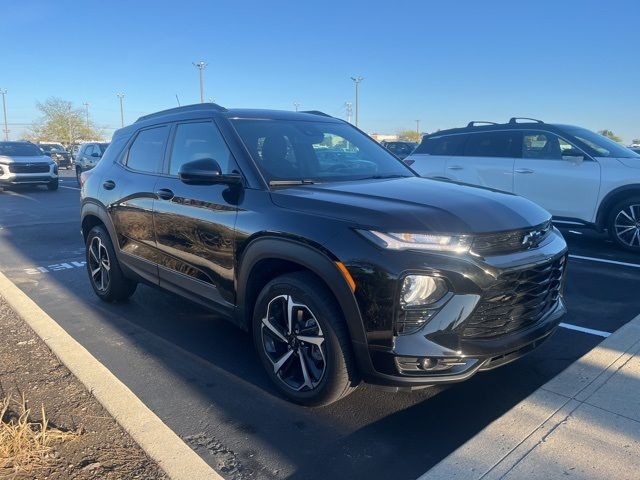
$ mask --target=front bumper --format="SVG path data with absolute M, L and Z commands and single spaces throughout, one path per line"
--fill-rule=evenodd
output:
M 9 172 L 6 165 L 0 165 L 0 185 L 6 186 L 21 185 L 45 185 L 52 181 L 58 179 L 58 174 L 54 172 L 57 167 L 50 165 L 49 172 L 37 173 L 17 173 Z
M 367 334 L 367 343 L 354 342 L 353 346 L 364 380 L 370 383 L 391 387 L 414 388 L 466 380 L 479 371 L 492 369 L 516 360 L 535 348 L 552 335 L 566 312 L 562 289 L 553 301 L 548 302 L 546 310 L 533 322 L 513 330 L 493 336 L 475 338 L 464 334 L 477 308 L 486 297 L 486 293 L 507 275 L 520 272 L 527 272 L 546 265 L 561 264 L 566 255 L 567 247 L 560 233 L 555 230 L 553 235 L 536 249 L 488 258 L 454 258 L 443 255 L 422 256 L 418 254 L 396 255 L 393 265 L 383 265 L 388 269 L 385 276 L 392 280 L 383 288 L 373 289 L 366 276 L 356 276 L 356 282 L 361 289 L 359 302 Z M 407 272 L 421 272 L 443 276 L 452 284 L 453 296 L 418 332 L 406 335 L 393 334 L 392 320 L 367 318 L 373 301 L 377 312 L 386 311 L 385 317 L 392 316 L 391 309 L 384 310 L 384 292 L 393 288 Z M 425 361 L 437 364 L 435 369 L 413 368 Z M 375 295 L 363 298 L 364 293 L 375 291 Z M 566 275 L 566 259 L 562 271 Z M 383 278 L 378 272 L 377 278 Z

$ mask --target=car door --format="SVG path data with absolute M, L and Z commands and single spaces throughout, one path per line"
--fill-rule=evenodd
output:
M 156 197 L 155 186 L 164 161 L 165 151 L 170 129 L 169 125 L 159 125 L 139 131 L 128 147 L 120 162 L 103 176 L 101 188 L 115 192 L 108 194 L 113 200 L 108 206 L 118 237 L 118 244 L 127 265 L 149 281 L 158 283 L 158 253 L 153 225 L 153 208 Z
M 539 204 L 554 216 L 590 222 L 594 216 L 600 188 L 600 164 L 585 153 L 582 157 L 573 155 L 563 155 L 563 153 L 582 153 L 577 147 L 552 132 L 532 130 L 523 132 L 522 156 L 515 163 L 514 192 Z
M 160 254 L 159 269 L 160 285 L 196 299 L 228 307 L 232 307 L 234 300 L 234 231 L 238 208 L 235 196 L 228 185 L 187 185 L 178 178 L 180 167 L 187 162 L 205 159 L 213 159 L 217 161 L 223 173 L 237 172 L 237 166 L 216 124 L 209 119 L 175 124 L 165 176 L 161 176 L 156 186 L 158 198 L 154 205 L 154 218 L 156 237 Z
M 448 135 L 424 137 L 420 144 L 403 161 L 420 175 L 424 177 L 437 178 L 449 178 L 446 173 L 446 164 L 449 158 L 453 155 L 457 155 L 463 146 L 464 139 L 464 135 L 454 134 L 456 135 Z
M 521 137 L 519 132 L 506 130 L 504 131 L 496 131 L 476 132 L 464 134 L 465 140 L 464 145 L 461 149 L 461 154 L 448 157 L 445 168 L 445 175 L 452 180 L 479 186 L 488 187 L 509 192 L 513 192 L 513 170 L 516 157 L 519 153 Z

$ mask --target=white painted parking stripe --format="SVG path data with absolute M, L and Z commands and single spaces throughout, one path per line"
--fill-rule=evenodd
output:
M 637 264 L 617 261 L 599 258 L 590 257 L 570 254 L 569 257 L 571 258 L 590 261 L 604 263 L 612 264 L 630 267 L 635 268 L 640 268 L 640 264 Z
M 611 334 L 608 332 L 587 328 L 565 323 L 560 323 L 559 325 L 560 327 L 581 332 L 594 335 L 599 336 L 606 338 Z
M 60 188 L 65 188 L 67 189 L 78 190 L 79 192 L 80 188 L 74 187 L 65 186 L 61 185 Z

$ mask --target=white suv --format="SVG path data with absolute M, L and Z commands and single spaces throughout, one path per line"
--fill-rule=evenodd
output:
M 556 223 L 577 226 L 585 226 L 608 232 L 614 242 L 625 249 L 640 252 L 640 155 L 608 138 L 583 128 L 567 125 L 549 124 L 533 119 L 512 118 L 508 123 L 472 122 L 465 127 L 438 132 L 424 137 L 421 143 L 405 162 L 422 176 L 444 179 L 511 192 L 530 199 L 550 211 Z

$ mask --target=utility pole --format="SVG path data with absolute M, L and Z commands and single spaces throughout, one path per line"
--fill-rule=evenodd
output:
M 3 109 L 4 119 L 4 131 L 5 141 L 9 140 L 8 134 L 9 136 L 8 124 L 7 119 L 6 100 L 5 95 L 6 97 L 7 90 L 5 89 L 0 89 L 0 93 L 2 96 Z
M 204 88 L 204 69 L 206 68 L 207 64 L 207 63 L 203 61 L 198 61 L 200 62 L 193 62 L 193 65 L 199 70 L 200 88 L 200 99 L 201 103 L 205 103 Z
M 420 124 L 420 120 L 418 119 L 414 120 L 416 121 L 416 132 L 419 136 L 420 132 L 420 128 L 419 126 Z
M 347 120 L 350 124 L 352 121 L 352 102 L 347 102 L 345 103 L 347 116 Z
M 89 108 L 90 104 L 88 102 L 84 102 L 83 104 L 85 108 L 86 124 L 87 128 L 89 128 Z
M 117 93 L 116 95 L 119 99 L 120 106 L 121 120 L 121 127 L 124 127 L 124 122 L 123 103 L 123 99 L 125 95 L 122 93 Z
M 299 110 L 300 104 L 301 106 L 300 102 L 294 101 L 293 104 L 295 108 L 295 111 L 298 112 Z
M 360 83 L 364 78 L 360 76 L 356 76 L 358 77 L 351 77 L 351 78 L 355 85 L 355 126 L 358 127 L 359 121 L 359 85 Z

